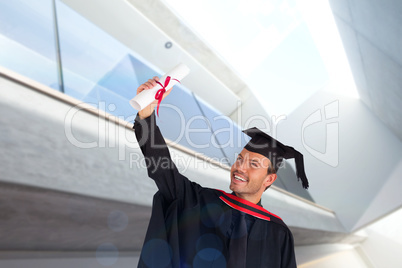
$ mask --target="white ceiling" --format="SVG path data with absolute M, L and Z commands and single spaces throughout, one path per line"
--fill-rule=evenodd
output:
M 268 114 L 275 115 L 289 114 L 316 92 L 324 88 L 338 91 L 353 97 L 358 97 L 350 70 L 329 4 L 325 1 L 298 1 L 294 0 L 276 1 L 252 0 L 219 1 L 207 0 L 200 1 L 172 0 L 163 0 L 172 11 L 197 35 L 217 53 L 239 76 L 261 100 L 266 106 Z

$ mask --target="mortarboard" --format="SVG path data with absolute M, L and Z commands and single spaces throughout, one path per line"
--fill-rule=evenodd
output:
M 283 144 L 267 134 L 255 127 L 242 131 L 246 134 L 251 137 L 251 139 L 244 148 L 252 152 L 258 153 L 268 158 L 271 162 L 276 171 L 278 170 L 282 163 L 283 159 L 289 159 L 294 158 L 296 166 L 296 174 L 299 179 L 301 179 L 303 188 L 307 189 L 309 185 L 307 178 L 305 174 L 304 165 L 303 155 L 292 147 Z

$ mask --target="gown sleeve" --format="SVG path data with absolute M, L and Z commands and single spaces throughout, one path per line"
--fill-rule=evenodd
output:
M 141 120 L 137 114 L 134 125 L 134 131 L 141 150 L 144 156 L 148 172 L 148 176 L 155 181 L 159 191 L 166 201 L 172 201 L 178 199 L 186 200 L 186 202 L 196 202 L 197 191 L 202 187 L 197 184 L 190 181 L 184 176 L 180 174 L 170 155 L 169 150 L 159 128 L 156 124 L 155 112 L 152 115 L 142 120 Z
M 296 268 L 297 266 L 295 257 L 294 246 L 294 242 L 292 233 L 289 231 L 287 231 L 285 236 L 285 240 L 281 251 L 282 253 L 281 260 L 281 267 L 284 268 Z

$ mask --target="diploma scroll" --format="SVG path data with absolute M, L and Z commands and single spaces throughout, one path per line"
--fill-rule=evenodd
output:
M 158 85 L 150 89 L 145 90 L 140 93 L 130 100 L 130 105 L 136 110 L 140 111 L 146 107 L 150 104 L 156 99 L 158 99 L 160 104 L 163 93 L 172 87 L 183 79 L 191 71 L 184 63 L 180 63 L 160 78 Z M 159 104 L 158 107 L 159 109 Z

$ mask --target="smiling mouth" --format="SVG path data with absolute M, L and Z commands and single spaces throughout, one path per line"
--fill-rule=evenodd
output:
M 235 180 L 242 182 L 247 182 L 247 180 L 240 176 L 236 174 L 233 176 Z

